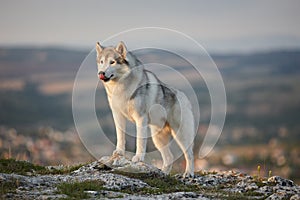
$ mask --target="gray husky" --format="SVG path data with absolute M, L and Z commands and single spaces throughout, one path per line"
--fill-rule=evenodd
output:
M 195 134 L 194 119 L 191 105 L 187 97 L 180 91 L 169 87 L 158 79 L 155 74 L 146 70 L 142 64 L 131 52 L 127 51 L 125 44 L 121 42 L 115 47 L 102 47 L 99 42 L 96 45 L 97 56 L 98 76 L 103 82 L 107 95 L 109 104 L 112 111 L 113 117 L 115 123 L 117 136 L 117 142 L 116 149 L 112 154 L 125 155 L 125 139 L 126 119 L 135 123 L 137 132 L 136 153 L 132 160 L 134 162 L 143 161 L 145 154 L 148 128 L 150 128 L 154 145 L 160 151 L 163 161 L 162 169 L 165 173 L 169 173 L 172 167 L 173 160 L 173 156 L 169 146 L 171 135 L 183 152 L 186 162 L 186 167 L 184 177 L 194 176 L 194 170 L 193 143 Z

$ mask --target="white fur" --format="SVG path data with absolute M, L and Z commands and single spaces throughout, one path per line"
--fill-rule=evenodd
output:
M 135 162 L 143 161 L 145 156 L 146 148 L 147 129 L 150 128 L 153 141 L 156 147 L 161 153 L 163 161 L 163 165 L 162 170 L 169 174 L 172 167 L 173 159 L 173 155 L 169 148 L 169 143 L 172 136 L 183 152 L 186 162 L 186 167 L 184 176 L 193 176 L 194 172 L 193 143 L 195 134 L 194 125 L 194 119 L 191 106 L 187 97 L 181 92 L 175 89 L 168 89 L 169 94 L 168 98 L 157 100 L 158 97 L 166 92 L 162 93 L 161 84 L 152 72 L 145 71 L 143 66 L 139 62 L 133 55 L 127 52 L 125 45 L 121 43 L 115 48 L 110 47 L 104 48 L 97 43 L 96 49 L 97 53 L 98 72 L 103 71 L 111 73 L 112 79 L 104 83 L 116 127 L 117 137 L 117 145 L 114 154 L 124 155 L 125 151 L 125 140 L 126 118 L 136 124 L 137 137 L 136 148 L 136 154 L 131 160 Z M 114 66 L 110 66 L 107 60 L 112 60 L 122 56 L 129 64 L 118 64 Z M 147 92 L 147 98 L 138 94 L 133 97 L 138 88 L 144 87 L 146 83 L 150 83 L 149 87 L 140 89 Z M 176 95 L 176 100 L 172 99 L 170 94 Z M 107 61 L 102 64 L 100 62 L 101 59 Z M 160 104 L 162 100 L 164 107 Z

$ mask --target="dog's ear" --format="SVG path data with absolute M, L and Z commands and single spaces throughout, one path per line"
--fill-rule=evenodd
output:
M 99 42 L 96 43 L 96 47 L 97 55 L 98 55 L 102 52 L 103 48 L 100 44 Z
M 116 49 L 121 55 L 123 58 L 126 58 L 127 50 L 125 45 L 124 42 L 121 41 L 117 46 Z

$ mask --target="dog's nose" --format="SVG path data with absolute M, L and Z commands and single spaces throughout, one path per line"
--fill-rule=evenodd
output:
M 98 77 L 102 80 L 105 80 L 106 76 L 105 78 L 105 72 L 101 71 L 98 73 Z

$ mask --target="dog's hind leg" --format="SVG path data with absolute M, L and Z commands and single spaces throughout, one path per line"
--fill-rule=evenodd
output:
M 161 128 L 154 125 L 150 125 L 150 128 L 153 142 L 156 148 L 160 151 L 163 161 L 162 171 L 163 171 L 168 174 L 171 171 L 173 162 L 173 156 L 170 150 L 169 145 L 171 133 L 168 127 L 166 127 L 162 129 Z
M 182 117 L 181 122 L 176 122 L 172 127 L 172 124 L 170 124 L 172 130 L 171 131 L 173 137 L 183 152 L 186 162 L 186 168 L 183 177 L 192 177 L 194 174 L 194 165 L 193 148 L 195 133 L 194 128 L 194 124 L 192 116 L 192 112 L 191 110 L 187 110 L 185 111 L 185 115 L 186 116 Z

